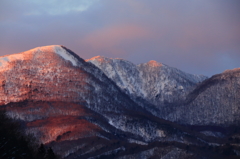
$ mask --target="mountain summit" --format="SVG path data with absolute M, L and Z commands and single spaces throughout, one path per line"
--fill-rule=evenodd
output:
M 77 97 L 73 90 L 68 87 L 71 83 L 65 85 L 61 85 L 61 83 L 69 79 L 62 79 L 59 77 L 68 74 L 68 68 L 76 69 L 75 66 L 79 67 L 85 62 L 75 54 L 73 52 L 69 52 L 65 47 L 57 45 L 53 45 L 49 46 L 40 47 L 24 52 L 16 54 L 1 57 L 0 60 L 1 67 L 0 68 L 0 72 L 2 87 L 0 87 L 0 104 L 6 104 L 10 102 L 16 102 L 21 101 L 26 99 L 37 100 L 44 98 L 48 98 L 48 100 L 57 100 L 62 99 L 60 94 L 62 88 L 65 87 L 65 91 L 69 93 L 64 95 L 69 97 L 69 101 L 75 101 Z M 77 72 L 75 72 L 69 80 L 73 79 Z M 48 86 L 46 88 L 46 81 Z
M 44 64 L 49 62 L 47 61 L 52 61 L 56 63 L 59 62 L 63 62 L 64 59 L 66 63 L 67 62 L 70 62 L 73 66 L 77 66 L 82 59 L 80 59 L 77 55 L 72 52 L 68 52 L 64 46 L 58 45 L 50 45 L 52 46 L 47 46 L 39 47 L 32 49 L 31 50 L 16 54 L 2 56 L 0 60 L 1 64 L 1 69 L 3 69 L 6 67 L 8 67 L 15 62 L 22 61 L 28 62 L 29 61 L 33 61 L 37 62 L 38 61 L 42 61 L 43 63 Z

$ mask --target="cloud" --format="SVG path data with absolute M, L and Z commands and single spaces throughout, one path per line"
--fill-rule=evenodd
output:
M 133 43 L 138 41 L 142 39 L 146 39 L 149 35 L 148 31 L 145 29 L 141 27 L 129 24 L 130 25 L 117 25 L 106 28 L 101 29 L 94 32 L 93 32 L 85 37 L 80 43 L 83 45 L 92 52 L 96 52 L 101 53 L 103 52 L 115 55 L 122 56 L 127 53 L 124 49 L 123 50 L 124 46 L 129 44 L 129 42 L 131 46 Z
M 12 2 L 14 1 L 8 0 L 1 0 L 0 5 L 1 14 L 0 15 L 0 20 L 7 20 L 18 17 L 25 16 L 34 16 L 45 15 L 43 16 L 51 15 L 49 16 L 54 15 L 54 16 L 77 12 L 81 12 L 86 11 L 89 7 L 95 3 L 96 3 L 100 0 L 50 0 L 46 1 L 38 0 L 19 0 Z
M 40 0 L 34 0 L 36 1 L 32 1 L 34 8 L 31 9 L 30 8 L 28 13 L 25 14 L 30 15 L 37 15 L 41 14 L 58 15 L 65 14 L 71 12 L 81 12 L 87 10 L 93 3 L 97 1 L 98 0 L 61 0 L 63 1 L 55 0 L 42 1 Z M 37 8 L 39 9 L 34 9 Z
M 156 60 L 191 73 L 212 75 L 234 67 L 240 67 L 240 0 L 234 0 L 230 1 L 222 0 L 196 0 L 192 1 L 186 0 L 176 1 L 154 0 L 66 0 L 35 1 L 29 0 L 19 0 L 15 1 L 7 0 L 1 0 L 0 5 L 0 55 L 24 51 L 39 46 L 57 44 L 61 44 L 73 50 L 83 58 L 91 58 L 92 56 L 101 55 L 109 57 L 121 57 L 136 63 L 142 63 L 151 60 Z

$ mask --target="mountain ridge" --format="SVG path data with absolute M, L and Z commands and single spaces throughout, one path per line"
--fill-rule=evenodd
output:
M 64 158 L 95 158 L 107 156 L 111 158 L 126 158 L 130 156 L 134 158 L 144 157 L 152 157 L 159 158 L 159 154 L 155 150 L 159 151 L 164 157 L 191 158 L 211 158 L 224 156 L 225 149 L 234 154 L 240 150 L 235 144 L 240 133 L 237 127 L 240 119 L 236 116 L 240 114 L 238 107 L 238 87 L 240 89 L 238 69 L 230 71 L 208 78 L 185 73 L 175 68 L 153 61 L 143 64 L 136 65 L 123 59 L 112 59 L 99 56 L 101 62 L 90 60 L 85 60 L 64 46 L 58 45 L 39 47 L 22 53 L 0 57 L 0 102 L 1 108 L 5 108 L 9 117 L 19 120 L 25 127 L 25 132 L 34 134 L 40 141 L 49 146 Z M 202 147 L 212 147 L 206 153 Z M 225 147 L 225 143 L 231 144 L 232 148 Z M 233 126 L 232 130 L 227 130 L 229 126 Z M 231 107 L 231 111 L 226 110 Z
M 159 110 L 161 109 L 170 103 L 182 102 L 187 94 L 196 86 L 196 84 L 208 78 L 200 75 L 192 75 L 184 72 L 175 68 L 170 67 L 166 65 L 152 60 L 146 63 L 136 65 L 126 60 L 122 59 L 106 58 L 107 57 L 97 56 L 85 61 L 92 63 L 99 68 L 112 80 L 127 94 L 136 102 L 144 107 L 144 105 L 148 103 L 152 105 Z M 139 103 L 138 101 L 141 99 Z

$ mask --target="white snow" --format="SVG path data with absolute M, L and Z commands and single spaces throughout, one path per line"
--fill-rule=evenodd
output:
M 77 59 L 72 55 L 60 46 L 55 46 L 54 49 L 56 53 L 66 60 L 70 61 L 71 62 L 73 66 L 77 66 L 78 64 L 78 59 Z
M 136 65 L 128 61 L 121 59 L 115 59 L 97 56 L 86 61 L 90 62 L 99 68 L 111 79 L 126 93 L 129 95 L 133 95 L 133 98 L 137 97 L 141 97 L 145 99 L 154 105 L 158 106 L 163 105 L 165 101 L 170 102 L 182 99 L 184 97 L 184 93 L 186 94 L 192 85 L 204 80 L 207 77 L 203 76 L 194 75 L 186 73 L 175 68 L 170 67 L 164 64 L 159 63 L 155 61 L 149 61 L 148 63 Z
M 129 138 L 131 139 L 128 139 L 128 142 L 131 143 L 135 143 L 141 145 L 148 145 L 148 143 L 137 140 L 133 139 Z
M 24 60 L 24 56 L 21 54 L 11 54 L 13 55 L 9 55 L 0 57 L 0 69 L 1 71 L 5 71 L 6 69 L 10 69 L 11 67 L 11 65 L 9 65 L 10 62 L 18 60 Z
M 9 61 L 8 57 L 4 57 L 0 58 L 0 60 L 2 60 L 6 62 L 10 62 Z

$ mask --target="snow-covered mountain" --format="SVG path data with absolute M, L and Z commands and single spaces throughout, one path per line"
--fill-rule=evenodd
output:
M 85 61 L 66 47 L 58 45 L 40 47 L 24 52 L 0 57 L 0 107 L 6 109 L 8 116 L 20 121 L 26 133 L 32 133 L 44 144 L 52 147 L 55 152 L 65 158 L 71 159 L 76 158 L 147 158 L 218 158 L 225 155 L 225 152 L 235 155 L 240 152 L 236 144 L 240 130 L 238 129 L 239 119 L 239 70 L 229 71 L 212 77 L 208 79 L 204 76 L 191 75 L 169 66 L 152 61 L 145 64 L 135 65 L 130 62 L 120 59 L 113 59 L 98 57 Z M 224 146 L 225 143 L 232 144 L 232 147 Z M 227 126 L 234 126 L 229 130 Z
M 9 116 L 22 122 L 26 127 L 25 132 L 33 134 L 43 143 L 52 147 L 57 153 L 66 158 L 75 158 L 79 156 L 83 157 L 103 154 L 108 151 L 116 151 L 113 149 L 118 149 L 122 151 L 135 143 L 139 143 L 138 145 L 146 144 L 155 140 L 172 140 L 175 138 L 179 140 L 187 136 L 182 133 L 176 136 L 167 132 L 173 128 L 161 128 L 160 123 L 164 121 L 158 121 L 152 117 L 150 113 L 146 112 L 144 108 L 140 107 L 116 86 L 114 82 L 107 77 L 102 71 L 92 64 L 86 62 L 68 49 L 62 46 L 51 46 L 39 47 L 22 53 L 4 56 L 0 58 L 1 65 L 0 70 L 1 83 L 0 90 L 0 104 L 5 107 Z M 115 143 L 124 140 L 124 144 L 120 144 L 120 149 Z M 136 114 L 128 114 L 133 111 Z M 91 142 L 95 142 L 94 147 Z M 108 145 L 114 145 L 109 148 Z
M 142 101 L 145 100 L 149 103 L 153 105 L 158 109 L 161 109 L 167 105 L 173 103 L 178 103 L 185 100 L 187 94 L 200 82 L 208 78 L 202 75 L 195 75 L 189 74 L 177 69 L 155 61 L 150 61 L 147 63 L 136 65 L 130 62 L 123 59 L 116 59 L 108 58 L 100 56 L 97 56 L 85 61 L 92 63 L 99 68 L 111 79 L 127 94 L 136 102 L 141 105 L 146 106 L 146 103 Z
M 172 121 L 176 121 L 180 123 L 195 125 L 217 125 L 226 126 L 233 125 L 240 126 L 240 106 L 239 108 L 240 102 L 240 69 L 238 68 L 232 70 L 228 70 L 220 74 L 215 75 L 201 83 L 187 96 L 184 103 L 180 104 L 176 107 L 176 113 L 170 113 L 166 119 L 172 119 Z
M 27 126 L 26 132 L 35 134 L 45 144 L 55 141 L 62 142 L 66 140 L 77 140 L 84 137 L 103 136 L 101 132 L 109 133 L 114 127 L 108 123 L 110 119 L 110 114 L 123 114 L 128 110 L 134 110 L 143 111 L 109 79 L 98 68 L 91 64 L 86 62 L 68 49 L 62 46 L 51 46 L 39 47 L 22 53 L 4 56 L 0 58 L 0 84 L 0 104 L 6 108 L 7 114 L 13 118 L 23 121 Z M 69 147 L 62 153 L 69 155 Z M 74 147 L 70 147 L 71 151 L 77 151 Z M 103 127 L 98 125 L 108 125 Z M 94 121 L 95 124 L 90 124 Z
M 107 107 L 101 106 L 101 112 L 113 111 L 119 112 L 123 107 L 121 106 L 130 108 L 134 103 L 126 95 L 121 93 L 116 85 L 103 74 L 101 70 L 100 70 L 90 63 L 87 63 L 73 52 L 62 46 L 46 46 L 44 47 L 39 47 L 22 53 L 5 56 L 0 58 L 1 65 L 0 70 L 1 83 L 0 92 L 0 104 L 6 104 L 12 102 L 17 102 L 25 100 L 29 100 L 38 101 L 43 99 L 47 101 L 79 102 L 83 103 L 93 110 L 98 109 L 97 104 L 104 102 L 108 103 Z M 107 98 L 111 95 L 112 98 Z
M 239 69 L 229 70 L 223 73 L 207 79 L 207 77 L 202 75 L 193 75 L 154 61 L 150 61 L 147 63 L 136 65 L 123 59 L 113 59 L 100 56 L 97 56 L 85 61 L 92 63 L 99 68 L 123 90 L 127 94 L 137 103 L 141 105 L 158 117 L 168 120 L 184 124 L 199 125 L 232 125 L 230 124 L 238 125 L 240 120 L 239 116 L 240 112 L 238 107 L 239 99 L 238 95 L 239 93 Z M 153 109 L 148 105 L 153 105 L 158 109 Z

